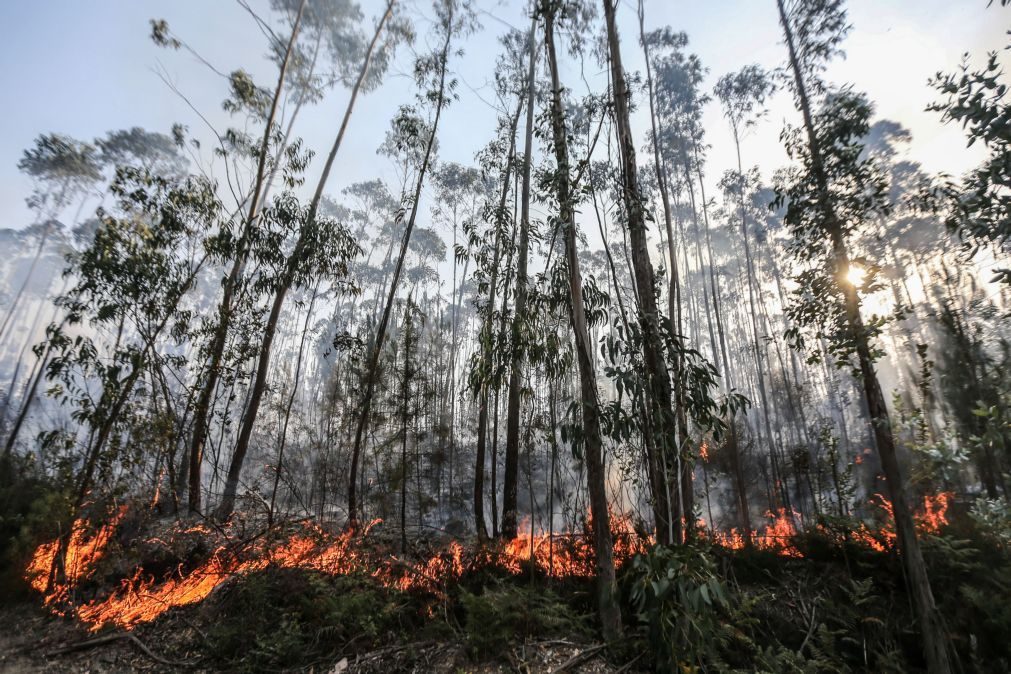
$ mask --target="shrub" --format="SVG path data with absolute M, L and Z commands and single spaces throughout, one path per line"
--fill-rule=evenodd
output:
M 703 551 L 691 544 L 673 547 L 656 546 L 649 552 L 635 557 L 632 564 L 630 598 L 638 622 L 647 628 L 658 667 L 667 670 L 690 668 L 696 664 L 702 664 L 704 657 L 713 651 L 722 640 L 722 627 L 719 619 L 720 611 L 728 606 L 726 595 L 712 559 Z
M 468 654 L 475 659 L 495 658 L 504 655 L 509 644 L 526 636 L 587 636 L 590 632 L 586 618 L 576 613 L 572 607 L 564 602 L 552 591 L 541 586 L 504 582 L 487 586 L 480 594 L 462 590 L 460 600 L 465 615 L 464 638 Z

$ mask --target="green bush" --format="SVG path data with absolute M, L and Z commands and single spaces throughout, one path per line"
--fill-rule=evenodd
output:
M 214 612 L 217 621 L 208 633 L 210 654 L 227 670 L 248 672 L 294 669 L 335 658 L 352 645 L 356 648 L 369 648 L 398 626 L 400 609 L 389 592 L 366 578 L 351 576 L 331 577 L 296 569 L 269 569 L 263 572 L 237 578 L 208 609 Z
M 24 567 L 35 547 L 41 543 L 55 538 L 70 522 L 71 493 L 64 483 L 47 478 L 29 461 L 17 455 L 13 455 L 6 461 L 0 460 L 0 594 L 15 596 L 25 592 L 27 587 L 22 578 Z
M 481 593 L 461 592 L 460 601 L 464 615 L 464 639 L 469 656 L 478 660 L 503 656 L 510 644 L 529 636 L 557 636 L 569 639 L 591 634 L 586 617 L 580 615 L 554 592 L 541 586 L 504 582 L 488 585 Z
M 690 668 L 703 662 L 724 640 L 719 613 L 730 605 L 712 557 L 692 544 L 673 547 L 656 546 L 647 553 L 635 557 L 632 563 L 630 597 L 637 621 L 647 628 L 657 667 L 666 671 Z

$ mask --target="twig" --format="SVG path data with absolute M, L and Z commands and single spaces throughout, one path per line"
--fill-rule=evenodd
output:
M 159 656 L 149 649 L 137 636 L 132 633 L 127 633 L 125 636 L 140 650 L 151 659 L 165 666 L 176 668 L 193 666 L 197 661 L 174 661 L 168 660 Z
M 814 631 L 816 626 L 816 606 L 812 606 L 811 611 L 809 628 L 804 640 L 797 651 L 798 655 L 803 655 L 803 651 Z
M 52 651 L 44 655 L 45 658 L 54 657 L 79 651 L 116 642 L 127 637 L 128 633 L 116 633 L 78 642 Z
M 597 653 L 606 648 L 606 644 L 599 644 L 599 645 L 588 648 L 573 656 L 568 660 L 563 663 L 557 668 L 553 670 L 553 674 L 564 671 L 587 660 Z
M 75 643 L 52 651 L 43 656 L 47 659 L 117 642 L 125 639 L 129 641 L 141 651 L 146 656 L 162 665 L 175 668 L 192 666 L 196 662 L 174 661 L 168 660 L 156 654 L 135 635 L 128 632 L 119 632 Z

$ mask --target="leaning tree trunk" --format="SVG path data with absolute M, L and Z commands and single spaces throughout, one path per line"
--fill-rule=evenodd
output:
M 452 35 L 453 5 L 450 4 L 445 38 L 440 57 L 440 82 L 435 116 L 423 159 L 418 174 L 411 209 L 382 317 L 377 329 L 376 337 L 367 372 L 361 400 L 348 480 L 348 523 L 350 528 L 357 528 L 358 520 L 357 482 L 361 451 L 372 403 L 379 360 L 384 342 L 404 262 L 415 223 L 425 177 L 430 164 L 433 148 L 446 98 L 445 94 L 447 65 Z
M 255 181 L 249 211 L 236 246 L 235 257 L 228 275 L 222 285 L 222 298 L 218 308 L 218 321 L 213 332 L 206 377 L 196 404 L 189 453 L 189 484 L 188 507 L 190 513 L 199 513 L 201 506 L 201 484 L 203 456 L 209 425 L 214 394 L 219 380 L 226 342 L 233 314 L 233 303 L 247 258 L 249 241 L 262 201 L 270 136 L 283 90 L 289 65 L 307 0 L 302 0 L 280 68 L 278 79 L 271 102 L 260 147 Z
M 563 229 L 569 281 L 569 309 L 575 344 L 577 366 L 579 371 L 583 430 L 582 434 L 587 471 L 587 478 L 597 571 L 597 599 L 604 637 L 609 641 L 619 638 L 622 631 L 607 499 L 595 372 L 593 366 L 592 347 L 586 321 L 575 229 L 573 198 L 570 192 L 567 135 L 562 104 L 554 35 L 554 9 L 548 9 L 544 16 L 546 46 L 551 77 L 551 118 L 554 150 L 557 167 L 556 186 L 559 211 L 558 223 Z
M 340 127 L 324 167 L 292 253 L 289 257 L 279 285 L 276 291 L 260 345 L 255 378 L 228 473 L 222 500 L 214 516 L 220 521 L 226 520 L 232 514 L 239 479 L 266 385 L 273 341 L 277 330 L 279 317 L 286 297 L 294 282 L 297 268 L 303 256 L 305 248 L 313 239 L 312 234 L 320 202 L 334 162 L 341 145 L 358 95 L 370 67 L 381 32 L 392 11 L 394 0 L 390 0 L 385 11 L 378 24 L 348 101 Z
M 855 287 L 844 281 L 849 268 L 849 257 L 841 226 L 830 199 L 827 177 L 813 121 L 810 104 L 800 67 L 792 29 L 782 0 L 777 0 L 780 22 L 783 29 L 808 141 L 811 165 L 819 192 L 819 199 L 829 230 L 836 281 L 843 294 L 844 308 L 849 330 L 856 346 L 865 398 L 872 422 L 874 437 L 887 484 L 896 527 L 898 547 L 908 578 L 921 630 L 922 644 L 929 672 L 933 674 L 948 674 L 951 670 L 948 651 L 948 638 L 935 603 L 907 497 L 902 474 L 898 460 L 888 411 L 874 364 L 868 337 L 860 313 L 860 300 Z

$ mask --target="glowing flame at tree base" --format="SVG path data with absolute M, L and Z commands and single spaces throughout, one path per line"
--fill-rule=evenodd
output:
M 304 524 L 301 531 L 274 543 L 263 538 L 237 549 L 221 543 L 207 559 L 191 570 L 180 567 L 160 580 L 140 569 L 108 596 L 79 605 L 73 613 L 93 631 L 110 624 L 127 629 L 153 620 L 170 609 L 201 602 L 230 578 L 272 567 L 306 569 L 329 575 L 365 574 L 388 588 L 406 592 L 416 591 L 443 599 L 446 587 L 474 568 L 495 567 L 516 575 L 531 569 L 552 577 L 593 578 L 596 572 L 590 535 L 530 533 L 528 524 L 525 533 L 497 547 L 468 550 L 453 540 L 443 550 L 417 563 L 394 557 L 366 539 L 377 520 L 361 531 L 329 534 L 314 524 Z M 91 536 L 82 520 L 75 523 L 69 540 L 65 583 L 46 589 L 58 545 L 56 541 L 38 547 L 24 575 L 54 611 L 65 615 L 74 585 L 92 576 L 127 509 L 123 507 Z M 797 533 L 795 513 L 769 513 L 770 524 L 752 536 L 752 546 L 792 557 L 802 556 L 791 540 Z M 619 565 L 653 545 L 653 541 L 636 533 L 628 517 L 612 515 L 612 532 L 615 543 L 615 561 Z M 927 498 L 917 521 L 920 531 L 935 532 L 945 523 L 949 494 Z M 882 552 L 894 545 L 895 533 L 887 527 L 874 533 L 865 527 L 850 533 L 851 540 Z M 745 548 L 744 538 L 736 529 L 728 532 L 710 531 L 705 534 L 713 544 L 730 549 Z M 208 537 L 216 534 L 199 526 L 175 532 Z M 890 516 L 890 504 L 882 499 L 882 506 Z

